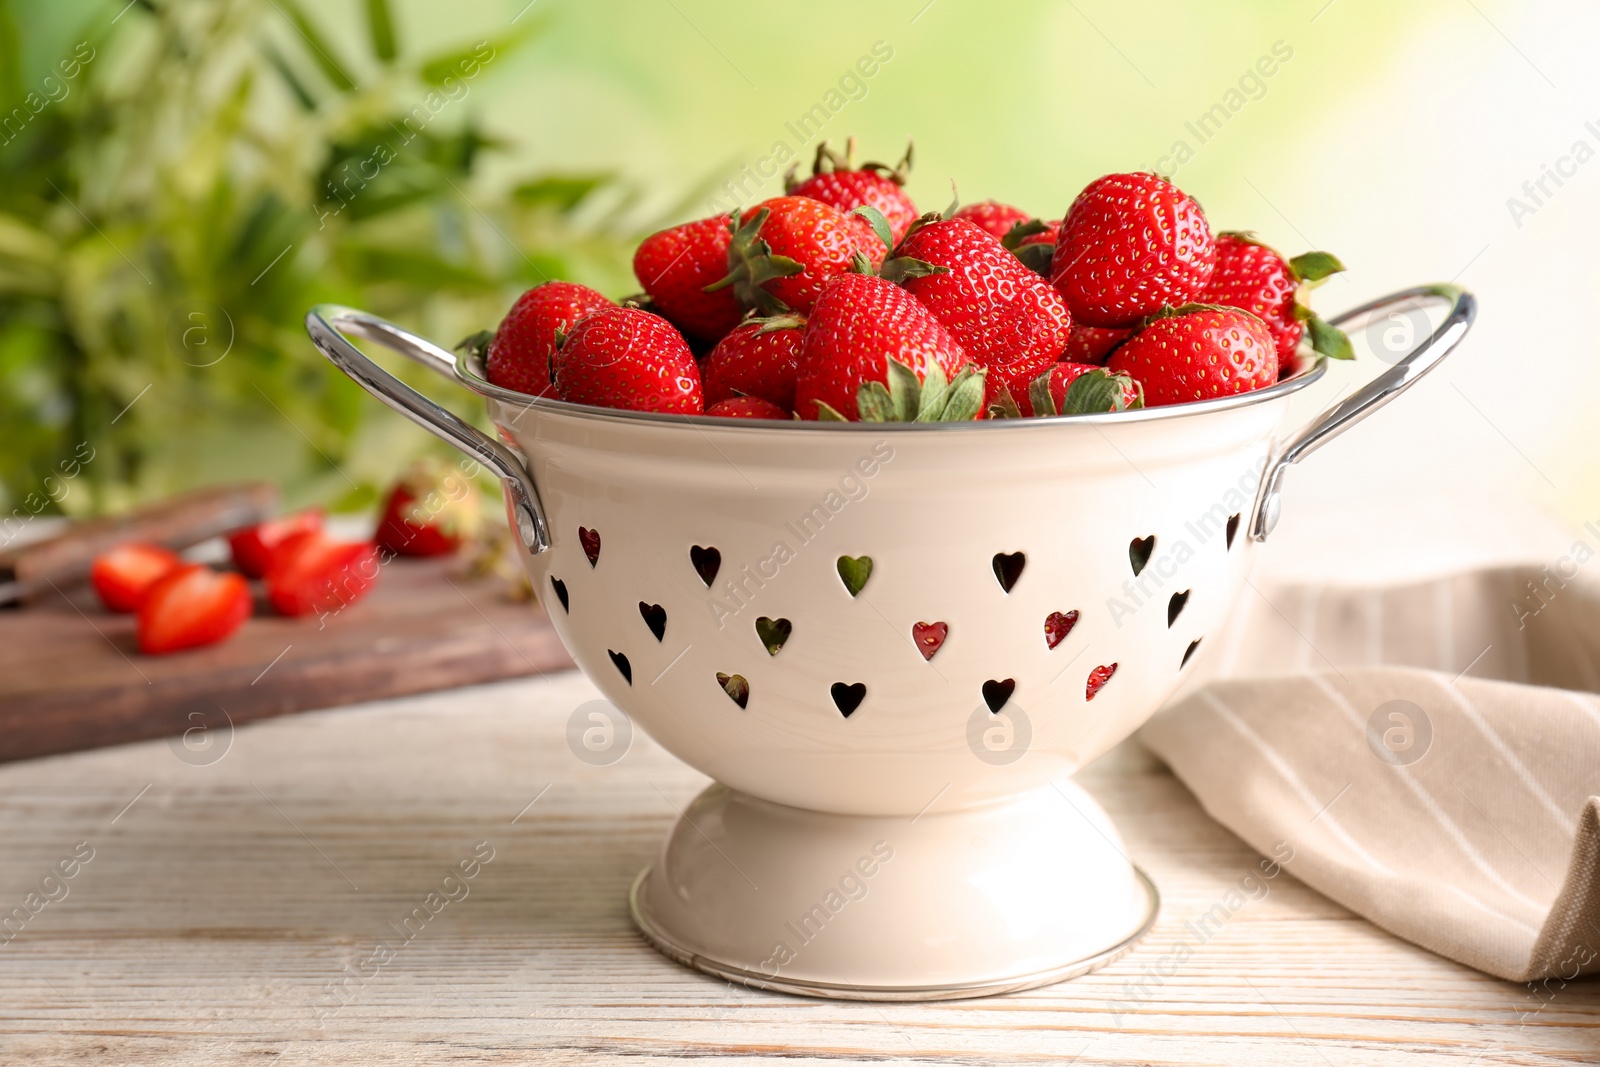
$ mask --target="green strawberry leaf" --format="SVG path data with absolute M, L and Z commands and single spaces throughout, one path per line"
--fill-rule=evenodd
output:
M 919 421 L 932 421 L 949 422 L 972 421 L 982 409 L 985 392 L 985 371 L 978 368 L 973 364 L 967 363 L 950 382 L 944 401 L 936 415 L 926 418 L 919 417 Z
M 1061 413 L 1070 415 L 1117 411 L 1143 406 L 1142 388 L 1138 390 L 1139 396 L 1131 406 L 1125 401 L 1124 387 L 1134 382 L 1129 376 L 1113 374 L 1102 367 L 1078 376 L 1069 386 L 1064 396 Z
M 760 236 L 761 228 L 771 211 L 764 206 L 745 219 L 737 209 L 730 213 L 729 223 L 732 234 L 728 254 L 729 273 L 722 279 L 704 287 L 704 291 L 711 292 L 732 286 L 736 296 L 744 306 L 754 308 L 763 316 L 777 315 L 791 310 L 781 300 L 765 289 L 765 282 L 801 273 L 804 265 L 789 257 L 771 254 L 770 246 Z
M 1018 418 L 1023 416 L 1019 406 L 1009 388 L 1002 386 L 994 401 L 989 405 L 988 414 L 990 418 Z
M 878 271 L 879 276 L 896 284 L 900 284 L 912 278 L 924 277 L 950 272 L 948 267 L 935 265 L 919 259 L 903 256 L 892 256 L 886 259 Z
M 886 253 L 892 251 L 894 242 L 891 228 L 885 216 L 876 208 L 870 205 L 863 205 L 855 208 L 851 213 L 862 217 L 869 223 L 875 234 L 884 246 Z
M 924 394 L 943 385 L 941 381 L 937 386 L 933 383 L 931 373 L 927 383 L 920 382 L 914 369 L 894 359 L 888 359 L 887 365 L 888 393 L 893 403 L 893 421 L 909 422 L 917 419 Z
M 1054 248 L 1053 244 L 1036 242 L 1013 250 L 1014 254 L 1025 266 L 1047 279 L 1051 277 Z
M 1022 222 L 1015 223 L 1002 239 L 1002 243 L 1007 249 L 1015 251 L 1020 245 L 1022 240 L 1029 236 L 1044 232 L 1048 229 L 1047 223 L 1043 220 L 1035 218 Z
M 1029 385 L 1029 399 L 1034 415 L 1038 417 L 1059 415 L 1050 387 L 1053 368 L 1035 378 Z
M 762 325 L 757 331 L 757 336 L 784 329 L 801 328 L 805 325 L 806 320 L 802 315 L 790 313 L 763 318 L 759 316 L 746 321 L 758 322 Z
M 1328 323 L 1307 308 L 1303 320 L 1306 324 L 1313 350 L 1320 355 L 1335 359 L 1352 360 L 1355 356 L 1350 340 L 1344 332 Z
M 844 422 L 849 421 L 844 415 L 822 400 L 814 400 L 818 413 L 818 422 Z
M 954 217 L 960 206 L 959 193 L 955 180 L 951 178 L 952 200 L 943 213 L 935 212 L 926 214 L 918 221 L 938 221 Z
M 495 336 L 495 332 L 490 330 L 481 330 L 464 338 L 454 346 L 454 351 L 464 353 L 471 357 L 486 358 L 488 346 Z
M 1312 285 L 1316 285 L 1334 274 L 1343 272 L 1346 268 L 1338 258 L 1329 252 L 1313 251 L 1297 256 L 1290 260 L 1290 267 L 1297 278 Z
M 859 418 L 864 422 L 882 422 L 905 421 L 897 418 L 895 401 L 889 390 L 882 382 L 868 381 L 862 384 L 858 391 L 857 402 Z
M 870 260 L 863 252 L 857 251 L 851 257 L 849 269 L 852 273 L 863 275 L 873 275 L 874 271 Z

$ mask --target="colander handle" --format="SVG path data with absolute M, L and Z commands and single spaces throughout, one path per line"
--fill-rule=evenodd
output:
M 1270 460 L 1256 499 L 1249 528 L 1251 539 L 1263 542 L 1276 525 L 1280 514 L 1281 483 L 1286 470 L 1329 440 L 1337 436 L 1403 392 L 1453 350 L 1469 330 L 1476 315 L 1476 301 L 1469 292 L 1449 284 L 1417 287 L 1396 292 L 1345 312 L 1329 321 L 1339 327 L 1416 301 L 1431 300 L 1448 304 L 1449 310 L 1440 324 L 1391 368 L 1354 393 L 1328 409 L 1290 438 Z
M 530 554 L 538 555 L 550 547 L 549 532 L 536 485 L 520 459 L 511 450 L 382 369 L 347 340 L 351 336 L 370 341 L 452 378 L 455 362 L 451 353 L 374 315 L 338 305 L 327 304 L 314 307 L 306 314 L 305 325 L 312 342 L 335 366 L 383 403 L 457 448 L 498 475 L 504 485 L 520 539 Z

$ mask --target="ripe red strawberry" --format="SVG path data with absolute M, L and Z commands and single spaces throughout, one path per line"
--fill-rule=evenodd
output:
M 968 220 L 954 219 L 924 223 L 914 228 L 883 268 L 883 276 L 899 281 L 951 332 L 969 359 L 988 371 L 986 402 L 993 403 L 1005 389 L 1015 394 L 1060 358 L 1068 340 L 1071 322 L 1065 302 L 1045 280 L 1022 264 L 997 239 Z
M 151 588 L 165 576 L 184 566 L 182 559 L 174 552 L 151 542 L 124 542 L 93 558 L 90 575 L 92 586 L 107 610 L 124 613 L 136 611 Z
M 424 557 L 448 554 L 457 550 L 464 539 L 476 533 L 480 518 L 479 499 L 476 487 L 459 470 L 436 460 L 423 459 L 412 464 L 390 492 L 373 537 L 380 548 L 397 555 Z
M 1152 406 L 1182 403 L 1246 392 L 1272 384 L 1277 378 L 1277 354 L 1272 336 L 1263 321 L 1244 311 L 1207 305 L 1188 305 L 1162 314 L 1127 340 L 1107 361 L 1106 369 L 1133 377 L 1143 385 L 1145 404 Z
M 266 576 L 268 599 L 275 610 L 286 616 L 299 616 L 321 611 L 334 612 L 363 597 L 376 581 L 379 570 L 378 548 L 372 542 L 343 542 L 319 530 L 294 535 L 279 546 Z
M 769 319 L 752 319 L 738 326 L 721 340 L 705 362 L 703 369 L 705 400 L 708 407 L 739 395 L 764 399 L 787 412 L 793 410 L 796 378 L 800 359 L 803 319 L 797 316 L 781 316 Z
M 1083 413 L 1087 412 L 1136 409 L 1143 406 L 1143 393 L 1140 383 L 1123 374 L 1110 374 L 1103 368 L 1091 364 L 1059 362 L 1014 395 L 1023 416 Z M 1099 390 L 1079 389 L 1068 399 L 1073 383 L 1099 370 L 1104 379 Z M 1046 405 L 1041 390 L 1048 390 L 1049 401 Z
M 659 312 L 685 333 L 712 344 L 736 325 L 745 313 L 734 293 L 726 289 L 705 291 L 729 274 L 730 218 L 724 214 L 680 225 L 650 235 L 640 245 L 633 258 L 633 272 Z
M 1214 240 L 1199 204 L 1174 186 L 1153 174 L 1112 174 L 1091 182 L 1075 200 L 1061 225 L 1052 263 L 1052 281 L 1067 301 L 1075 320 L 1087 326 L 1127 327 L 1165 307 L 1194 302 L 1210 278 L 1216 257 Z
M 1062 357 L 1063 361 L 1099 365 L 1103 365 L 1112 350 L 1131 334 L 1132 330 L 1122 329 L 1089 327 L 1074 322 L 1067 345 Z
M 741 215 L 729 252 L 727 276 L 713 288 L 730 287 L 742 304 L 769 316 L 789 311 L 808 313 L 827 282 L 851 271 L 856 255 L 864 255 L 874 269 L 882 263 L 887 250 L 861 217 L 846 214 L 817 200 L 801 196 L 785 196 L 767 200 Z
M 1118 664 L 1114 662 L 1108 665 L 1101 665 L 1092 669 L 1086 680 L 1086 700 L 1092 700 L 1116 672 Z
M 1004 239 L 1016 225 L 1027 223 L 1031 217 L 1029 213 L 1019 208 L 992 200 L 986 200 L 962 206 L 951 215 L 952 219 L 962 219 L 972 223 L 998 239 Z
M 324 512 L 319 508 L 313 508 L 268 520 L 236 532 L 228 537 L 233 561 L 238 570 L 250 578 L 262 578 L 269 568 L 273 554 L 281 543 L 295 534 L 322 529 Z
M 816 301 L 804 331 L 795 410 L 801 418 L 813 420 L 825 417 L 824 406 L 848 420 L 860 421 L 858 397 L 864 382 L 890 383 L 891 361 L 910 368 L 918 382 L 927 380 L 931 368 L 938 367 L 940 380 L 950 380 L 968 361 L 959 343 L 913 295 L 882 277 L 850 273 L 831 281 Z
M 252 600 L 247 582 L 239 574 L 217 572 L 201 565 L 187 565 L 169 573 L 149 589 L 138 611 L 136 633 L 140 651 L 146 654 L 163 654 L 222 641 L 236 631 L 251 614 Z
M 701 379 L 695 359 L 682 335 L 665 319 L 637 308 L 619 307 L 600 310 L 578 323 L 556 355 L 555 392 L 561 400 L 597 406 L 679 414 L 700 414 L 704 409 Z
M 504 318 L 487 346 L 486 372 L 490 383 L 533 396 L 552 396 L 551 363 L 558 333 L 567 333 L 577 321 L 593 311 L 615 305 L 608 298 L 587 286 L 564 281 L 550 281 L 528 290 L 518 299 Z
M 720 401 L 707 408 L 706 415 L 734 418 L 791 420 L 791 415 L 789 411 L 764 399 L 752 396 L 739 396 Z
M 870 206 L 882 213 L 889 223 L 895 244 L 901 239 L 920 213 L 903 188 L 911 167 L 912 149 L 909 143 L 905 156 L 894 169 L 879 163 L 855 164 L 855 137 L 847 139 L 846 153 L 843 157 L 829 148 L 826 140 L 819 145 L 811 178 L 797 182 L 792 167 L 785 183 L 787 194 L 818 200 L 848 214 L 858 207 Z
M 1247 310 L 1262 320 L 1273 335 L 1281 365 L 1292 361 L 1304 332 L 1310 326 L 1314 351 L 1336 358 L 1351 358 L 1354 354 L 1342 332 L 1316 317 L 1301 299 L 1304 290 L 1345 269 L 1337 258 L 1328 253 L 1311 252 L 1287 261 L 1276 251 L 1241 233 L 1224 233 L 1217 236 L 1217 265 L 1200 299 L 1204 302 Z

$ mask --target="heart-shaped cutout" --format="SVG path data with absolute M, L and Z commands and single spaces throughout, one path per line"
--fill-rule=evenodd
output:
M 601 539 L 598 531 L 579 526 L 578 534 L 581 546 L 592 567 L 596 567 L 601 549 Z
M 848 684 L 840 682 L 832 685 L 830 691 L 833 700 L 844 717 L 848 718 L 863 702 L 867 691 L 864 683 L 858 683 Z
M 1114 662 L 1108 665 L 1097 666 L 1089 673 L 1086 684 L 1086 700 L 1092 700 L 1101 689 L 1111 678 L 1116 672 L 1118 664 Z
M 747 681 L 742 675 L 717 672 L 716 677 L 718 684 L 730 698 L 742 709 L 747 708 L 749 696 L 749 686 Z
M 1154 534 L 1141 538 L 1134 538 L 1129 545 L 1129 558 L 1134 576 L 1138 576 L 1147 565 L 1155 548 L 1156 539 Z
M 914 643 L 925 659 L 930 661 L 942 646 L 948 635 L 949 629 L 948 624 L 943 622 L 918 622 L 912 625 L 912 635 Z
M 1002 589 L 1007 593 L 1011 591 L 1024 569 L 1026 562 L 1025 554 L 1021 552 L 1013 553 L 998 553 L 994 555 L 992 562 L 994 573 Z
M 984 682 L 981 688 L 984 701 L 992 713 L 997 713 L 1004 707 L 1011 697 L 1015 689 L 1016 684 L 1014 679 L 992 680 Z
M 1180 671 L 1186 666 L 1200 645 L 1202 639 L 1197 638 L 1189 644 L 1184 654 L 1180 663 Z
M 625 654 L 608 649 L 608 655 L 619 672 L 631 687 L 632 681 L 631 664 Z
M 1191 590 L 1185 590 L 1173 594 L 1169 600 L 1168 615 L 1168 626 L 1171 627 L 1186 605 L 1190 596 Z
M 1228 518 L 1226 526 L 1226 547 L 1231 550 L 1240 523 L 1241 517 L 1240 513 L 1235 513 Z
M 873 569 L 873 560 L 866 556 L 858 557 L 840 556 L 836 563 L 838 573 L 845 587 L 852 597 L 857 596 L 869 579 Z
M 792 634 L 792 624 L 789 619 L 782 618 L 774 619 L 763 616 L 756 619 L 755 628 L 758 636 L 771 656 L 776 656 Z
M 1069 636 L 1079 617 L 1079 613 L 1076 609 L 1065 612 L 1053 612 L 1045 619 L 1044 630 L 1048 649 L 1054 649 Z
M 567 588 L 564 582 L 552 576 L 550 576 L 550 582 L 554 592 L 565 613 L 570 613 L 569 596 Z
M 661 605 L 641 601 L 638 606 L 641 616 L 658 642 L 664 640 L 664 632 L 667 621 L 667 614 Z
M 704 547 L 694 544 L 690 549 L 690 554 L 692 565 L 705 585 L 709 588 L 715 579 L 720 569 L 721 561 L 720 551 L 714 547 Z

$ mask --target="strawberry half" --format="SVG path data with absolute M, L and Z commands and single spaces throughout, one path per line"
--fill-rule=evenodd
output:
M 638 308 L 620 307 L 598 310 L 577 325 L 556 354 L 555 391 L 560 400 L 603 407 L 680 414 L 701 414 L 704 410 L 702 385 L 697 364 L 683 336 L 666 319 Z
M 851 273 L 831 281 L 817 299 L 804 329 L 795 411 L 802 419 L 840 418 L 860 422 L 859 393 L 865 384 L 873 381 L 887 388 L 892 363 L 906 367 L 920 384 L 933 368 L 938 368 L 939 378 L 949 383 L 968 362 L 960 344 L 938 320 L 910 293 L 882 277 Z
M 786 177 L 785 187 L 787 194 L 815 199 L 847 214 L 859 207 L 869 206 L 880 212 L 887 220 L 897 244 L 919 215 L 915 204 L 903 189 L 911 167 L 912 149 L 910 143 L 902 160 L 894 167 L 876 163 L 855 164 L 856 138 L 849 137 L 844 157 L 830 149 L 826 140 L 819 145 L 813 167 L 813 176 L 805 181 L 795 182 L 793 167 Z
M 1261 319 L 1241 310 L 1208 305 L 1190 305 L 1163 312 L 1118 348 L 1107 361 L 1106 370 L 1134 377 L 1143 387 L 1145 404 L 1155 406 L 1190 402 L 1245 392 L 1271 385 L 1277 378 L 1277 353 L 1273 337 Z
M 154 585 L 169 574 L 185 565 L 177 554 L 164 547 L 148 542 L 124 542 L 93 558 L 90 575 L 91 583 L 98 597 L 109 611 L 124 613 L 136 611 Z
M 717 344 L 703 366 L 704 399 L 709 407 L 740 395 L 764 399 L 787 413 L 794 409 L 795 385 L 801 353 L 803 318 L 790 315 L 764 319 L 747 320 L 729 333 Z
M 1353 358 L 1353 349 L 1344 333 L 1317 317 L 1304 300 L 1308 290 L 1332 275 L 1346 269 L 1336 256 L 1323 252 L 1309 252 L 1288 261 L 1281 254 L 1244 233 L 1224 233 L 1217 236 L 1217 265 L 1200 299 L 1204 303 L 1235 307 L 1260 317 L 1274 337 L 1280 365 L 1288 365 L 1294 357 L 1303 335 L 1309 330 L 1312 348 L 1319 354 L 1342 359 Z
M 733 418 L 790 420 L 792 417 L 789 411 L 761 398 L 753 396 L 737 396 L 715 403 L 706 409 L 706 415 Z
M 1166 307 L 1194 302 L 1208 282 L 1216 261 L 1215 242 L 1200 206 L 1180 189 L 1152 174 L 1110 174 L 1094 181 L 1076 198 L 1062 223 L 1053 256 L 1052 282 L 1065 298 L 1076 322 L 1097 327 L 1128 327 Z
M 273 554 L 281 543 L 297 534 L 322 529 L 324 516 L 321 508 L 313 508 L 268 520 L 236 532 L 229 537 L 230 552 L 234 563 L 238 570 L 250 578 L 262 578 L 270 567 Z
M 950 331 L 969 359 L 987 370 L 987 402 L 993 403 L 1002 391 L 1018 392 L 1058 360 L 1069 339 L 1071 318 L 1063 298 L 1041 277 L 1025 266 L 997 239 L 973 223 L 960 219 L 932 219 L 916 226 L 882 267 L 882 276 L 897 281 L 914 296 Z
M 456 551 L 464 539 L 477 533 L 481 516 L 477 489 L 459 470 L 437 460 L 423 459 L 413 463 L 388 496 L 373 537 L 380 548 L 397 555 L 424 557 L 443 555 Z
M 729 250 L 727 275 L 710 288 L 717 291 L 732 289 L 740 303 L 768 317 L 790 311 L 807 314 L 828 282 L 851 271 L 858 256 L 863 256 L 875 270 L 888 251 L 863 219 L 804 196 L 784 196 L 763 201 L 751 212 L 735 213 L 736 227 Z
M 360 599 L 375 585 L 379 570 L 378 548 L 371 542 L 347 542 L 338 540 L 319 530 L 294 535 L 279 546 L 266 577 L 268 600 L 276 611 L 285 616 L 301 616 L 321 611 L 334 612 Z
M 487 346 L 486 374 L 492 384 L 533 396 L 553 396 L 551 361 L 556 348 L 558 335 L 568 332 L 577 321 L 599 308 L 615 306 L 611 300 L 589 287 L 565 281 L 550 281 L 528 290 L 517 300 L 501 322 Z
M 219 642 L 232 635 L 251 614 L 252 601 L 248 584 L 239 574 L 217 572 L 201 565 L 186 565 L 166 575 L 149 589 L 138 611 L 136 631 L 139 650 L 146 654 L 163 654 Z
M 646 237 L 634 254 L 633 272 L 656 309 L 682 331 L 704 342 L 715 343 L 738 323 L 745 313 L 733 291 L 712 288 L 729 274 L 730 218 L 724 214 L 672 227 Z

